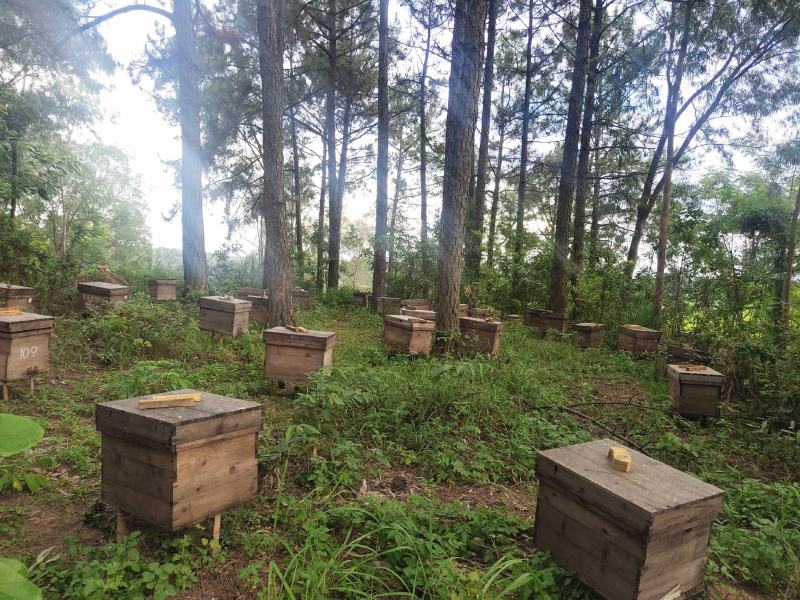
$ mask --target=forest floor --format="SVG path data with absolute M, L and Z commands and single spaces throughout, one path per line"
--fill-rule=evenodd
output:
M 534 547 L 532 539 L 537 487 L 534 471 L 536 451 L 611 435 L 622 436 L 655 457 L 724 489 L 726 505 L 713 530 L 707 569 L 707 598 L 792 598 L 800 595 L 800 440 L 789 432 L 769 431 L 740 404 L 726 401 L 721 418 L 701 422 L 685 420 L 671 411 L 664 381 L 655 374 L 653 363 L 608 349 L 579 350 L 567 339 L 537 338 L 523 325 L 507 323 L 498 357 L 411 359 L 387 355 L 381 344 L 381 319 L 363 309 L 318 307 L 297 314 L 299 325 L 337 332 L 333 371 L 318 377 L 308 394 L 289 395 L 262 379 L 263 343 L 256 324 L 242 338 L 217 340 L 198 329 L 196 307 L 175 303 L 155 305 L 137 297 L 115 315 L 82 319 L 58 318 L 51 346 L 52 372 L 38 377 L 32 394 L 24 381 L 11 384 L 12 397 L 0 410 L 37 417 L 46 429 L 45 438 L 31 453 L 6 465 L 23 482 L 26 471 L 46 475 L 49 487 L 0 494 L 0 554 L 36 563 L 33 576 L 49 598 L 180 598 L 184 599 L 405 597 L 454 598 L 593 598 L 582 584 Z M 114 513 L 99 503 L 100 443 L 93 417 L 96 402 L 190 387 L 261 402 L 267 413 L 259 441 L 260 483 L 257 499 L 223 514 L 221 552 L 213 558 L 208 522 L 172 536 L 135 521 L 125 545 L 113 544 Z M 565 412 L 564 407 L 576 408 L 592 421 Z

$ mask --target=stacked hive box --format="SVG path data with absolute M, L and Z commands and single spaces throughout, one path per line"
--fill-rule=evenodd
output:
M 0 308 L 18 308 L 26 312 L 32 308 L 33 300 L 33 289 L 29 287 L 0 283 Z
M 618 445 L 610 440 L 599 440 L 582 444 L 540 452 L 537 457 L 536 470 L 539 487 L 535 525 L 535 543 L 539 549 L 548 550 L 559 565 L 575 572 L 585 583 L 609 600 L 653 600 L 684 598 L 702 587 L 707 548 L 713 522 L 719 513 L 722 505 L 722 490 L 630 449 L 632 464 L 629 472 L 614 470 L 607 456 L 609 447 Z
M 254 321 L 260 324 L 266 324 L 268 321 L 269 297 L 262 295 L 250 295 L 245 298 L 252 304 L 250 312 L 250 318 Z
M 564 313 L 555 313 L 549 310 L 527 308 L 525 312 L 525 324 L 537 329 L 542 334 L 551 331 L 562 333 L 567 331 L 569 324 L 568 316 Z
M 155 279 L 149 281 L 149 295 L 155 300 L 162 301 L 177 300 L 177 280 L 173 279 Z
M 433 339 L 434 322 L 407 315 L 384 315 L 384 343 L 389 350 L 400 353 L 414 355 L 426 355 L 430 353 Z
M 401 306 L 409 309 L 416 310 L 432 310 L 432 301 L 429 299 L 405 299 L 401 301 Z
M 249 315 L 252 305 L 250 301 L 218 296 L 208 296 L 199 298 L 200 314 L 200 329 L 213 332 L 236 337 L 243 334 L 247 330 L 249 323 Z
M 503 326 L 502 322 L 493 320 L 486 318 L 464 317 L 460 317 L 459 322 L 460 332 L 463 337 L 464 349 L 468 351 L 472 351 L 490 355 L 496 354 L 499 350 L 500 342 L 500 338 Z
M 655 371 L 662 377 L 667 377 L 667 365 L 672 364 L 710 365 L 711 361 L 711 356 L 698 350 L 680 345 L 659 343 L 655 363 Z
M 336 342 L 336 338 L 333 332 L 301 330 L 297 328 L 274 327 L 263 332 L 263 337 L 265 344 L 265 360 L 264 377 L 278 381 L 303 384 L 307 382 L 309 374 L 314 372 L 321 368 L 332 364 L 332 352 Z
M 313 303 L 314 297 L 314 293 L 300 288 L 293 290 L 292 294 L 294 307 L 302 309 L 310 309 Z
M 250 295 L 263 296 L 268 296 L 268 290 L 261 288 L 243 287 L 238 289 L 235 296 L 237 299 L 246 301 Z
M 124 302 L 128 299 L 130 292 L 129 287 L 119 284 L 103 282 L 86 282 L 78 284 L 79 295 L 79 308 L 81 312 L 85 314 L 93 311 L 104 312 L 115 307 Z
M 102 403 L 96 406 L 96 425 L 102 436 L 102 473 L 101 500 L 169 531 L 175 531 L 252 499 L 257 492 L 257 435 L 263 420 L 263 407 L 256 403 L 202 392 L 199 402 L 190 407 L 138 409 L 139 397 Z M 192 390 L 181 390 L 174 393 L 197 393 Z
M 685 416 L 720 416 L 720 405 L 721 391 L 724 381 L 724 375 L 705 365 L 667 365 L 669 394 L 674 408 L 677 412 Z
M 377 297 L 377 313 L 382 315 L 393 314 L 398 314 L 401 309 L 401 304 L 402 300 L 400 298 L 388 297 Z
M 410 316 L 431 321 L 436 321 L 436 311 L 430 310 L 404 307 L 400 309 L 401 316 L 402 315 Z
M 628 351 L 635 356 L 641 356 L 647 354 L 655 354 L 661 337 L 661 332 L 638 325 L 632 324 L 621 326 L 619 332 L 618 346 L 620 350 Z
M 605 335 L 605 325 L 596 323 L 580 323 L 572 325 L 576 333 L 576 344 L 582 348 L 598 347 L 602 345 Z
M 361 307 L 369 307 L 369 293 L 364 291 L 353 291 L 353 301 L 354 305 Z
M 0 316 L 0 381 L 4 382 L 31 376 L 49 370 L 49 340 L 53 325 L 53 317 L 30 313 L 25 313 L 14 309 L 10 311 L 20 313 Z

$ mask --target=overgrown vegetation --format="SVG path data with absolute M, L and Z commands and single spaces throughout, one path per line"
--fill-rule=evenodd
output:
M 722 418 L 705 423 L 688 421 L 670 412 L 665 384 L 654 375 L 652 364 L 609 349 L 579 351 L 568 340 L 535 338 L 525 326 L 507 324 L 499 357 L 412 359 L 387 356 L 381 345 L 380 319 L 364 309 L 320 305 L 298 316 L 303 325 L 337 331 L 334 368 L 318 376 L 310 392 L 289 397 L 260 378 L 263 345 L 257 327 L 239 339 L 213 340 L 197 328 L 195 306 L 134 299 L 113 316 L 58 320 L 54 340 L 54 372 L 40 379 L 34 397 L 21 385 L 12 385 L 13 399 L 1 410 L 32 415 L 45 425 L 47 434 L 33 458 L 51 456 L 54 464 L 41 470 L 51 483 L 50 488 L 0 495 L 0 555 L 13 556 L 31 567 L 31 577 L 51 598 L 192 598 L 208 592 L 264 598 L 399 597 L 458 598 L 585 598 L 590 592 L 531 545 L 536 489 L 533 471 L 536 450 L 608 435 L 604 431 L 561 410 L 562 406 L 581 404 L 581 411 L 612 427 L 656 457 L 724 488 L 726 509 L 714 528 L 707 573 L 710 597 L 727 585 L 747 584 L 775 597 L 793 597 L 800 589 L 798 562 L 800 519 L 800 443 L 795 432 L 774 430 L 770 421 L 753 418 L 746 401 L 726 402 Z M 92 422 L 95 402 L 189 386 L 261 401 L 268 411 L 259 446 L 262 480 L 257 500 L 224 513 L 221 556 L 214 560 L 208 550 L 210 522 L 171 537 L 141 523 L 123 546 L 110 545 L 114 515 L 97 504 L 99 441 Z M 37 561 L 40 551 L 55 547 Z

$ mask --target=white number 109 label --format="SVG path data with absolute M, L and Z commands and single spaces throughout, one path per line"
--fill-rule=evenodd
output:
M 38 351 L 38 347 L 35 346 L 20 348 L 20 353 L 19 357 L 24 360 L 30 358 L 35 357 Z

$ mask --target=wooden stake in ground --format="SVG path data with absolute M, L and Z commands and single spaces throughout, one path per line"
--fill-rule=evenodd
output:
M 120 510 L 117 510 L 116 523 L 116 543 L 121 545 L 124 541 L 124 539 L 128 532 L 124 512 Z
M 214 517 L 212 538 L 215 543 L 212 547 L 212 556 L 216 557 L 218 552 L 219 548 L 221 525 L 221 514 L 216 514 Z
M 9 393 L 8 384 L 5 380 L 2 383 L 2 390 L 3 400 L 4 402 L 8 402 L 9 398 Z

